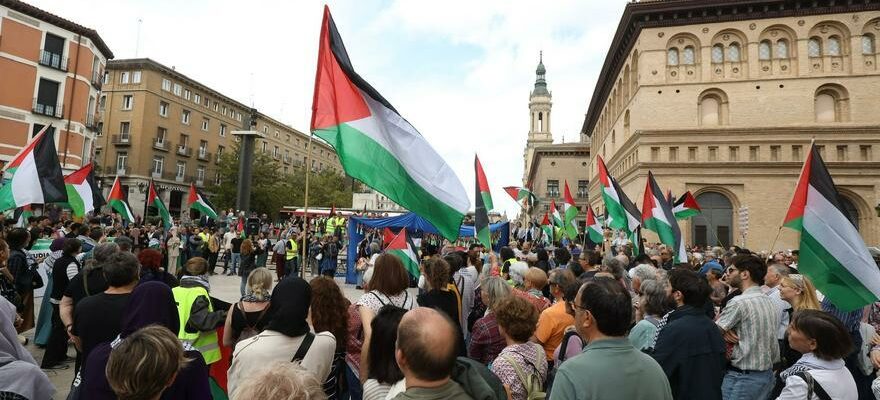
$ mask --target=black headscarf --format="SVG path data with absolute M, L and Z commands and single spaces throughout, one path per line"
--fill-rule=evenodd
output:
M 122 320 L 120 337 L 124 338 L 143 327 L 153 324 L 157 324 L 165 327 L 175 334 L 179 332 L 180 322 L 177 306 L 171 288 L 166 284 L 155 280 L 138 285 L 132 293 L 126 309 L 126 313 Z
M 310 329 L 307 320 L 311 299 L 311 289 L 309 283 L 298 277 L 289 277 L 284 279 L 273 289 L 270 305 L 270 312 L 273 316 L 266 329 L 276 331 L 290 337 L 298 337 L 307 333 Z

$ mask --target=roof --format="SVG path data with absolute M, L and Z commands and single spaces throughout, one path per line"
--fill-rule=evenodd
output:
M 0 0 L 0 5 L 10 8 L 10 9 L 26 15 L 54 25 L 89 38 L 107 59 L 111 59 L 115 56 L 100 36 L 94 29 L 88 28 L 26 3 L 16 0 Z
M 590 146 L 588 143 L 580 142 L 572 142 L 568 143 L 562 143 L 540 146 L 535 147 L 533 156 L 528 170 L 529 174 L 527 177 L 527 187 L 532 187 L 532 180 L 537 170 L 541 158 L 545 156 L 571 156 L 576 157 L 581 156 L 577 153 L 584 153 L 588 156 L 590 150 Z M 572 153 L 567 155 L 563 153 Z M 588 161 L 586 157 L 584 161 Z
M 608 77 L 616 77 L 630 55 L 631 50 L 643 28 L 667 27 L 733 21 L 767 19 L 794 16 L 846 13 L 865 11 L 880 10 L 880 2 L 873 0 L 858 1 L 816 0 L 805 2 L 801 0 L 660 0 L 656 1 L 629 2 L 626 6 L 598 77 L 581 131 L 582 134 L 590 135 L 601 114 L 602 109 L 616 81 Z

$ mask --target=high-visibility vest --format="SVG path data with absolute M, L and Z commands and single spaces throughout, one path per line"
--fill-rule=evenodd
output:
M 285 246 L 286 248 L 285 260 L 291 260 L 297 257 L 298 255 L 298 247 L 297 243 L 295 239 L 289 239 L 290 246 L 289 247 Z
M 209 311 L 213 313 L 213 306 L 210 301 L 210 298 L 206 289 L 202 287 L 194 287 L 186 288 L 178 286 L 172 289 L 173 295 L 178 308 L 180 326 L 178 334 L 179 339 L 188 342 L 202 354 L 206 364 L 211 364 L 221 359 L 221 354 L 218 339 L 217 331 L 191 333 L 186 331 L 185 327 L 190 317 L 191 310 L 192 306 L 198 297 L 203 296 L 207 298 L 209 302 Z
M 335 233 L 336 225 L 335 227 L 336 223 L 335 217 L 331 217 L 326 220 L 325 225 L 325 234 L 331 234 Z

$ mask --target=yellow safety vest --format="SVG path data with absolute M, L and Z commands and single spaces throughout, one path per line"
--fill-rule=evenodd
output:
M 175 301 L 178 306 L 178 310 L 180 325 L 178 336 L 181 340 L 188 342 L 200 352 L 205 360 L 205 364 L 211 364 L 221 359 L 221 354 L 218 339 L 217 331 L 190 333 L 185 330 L 186 323 L 189 321 L 192 306 L 199 296 L 205 296 L 209 301 L 209 311 L 213 312 L 213 306 L 210 301 L 210 298 L 206 289 L 202 287 L 193 287 L 189 288 L 179 287 L 172 288 L 172 290 Z
M 297 257 L 298 255 L 298 247 L 297 243 L 295 239 L 289 239 L 289 243 L 292 245 L 288 249 L 285 245 L 286 251 L 285 260 L 291 260 Z
M 335 227 L 336 229 L 335 222 L 336 222 L 334 217 L 331 217 L 326 220 L 325 227 L 325 234 L 331 234 L 335 233 Z

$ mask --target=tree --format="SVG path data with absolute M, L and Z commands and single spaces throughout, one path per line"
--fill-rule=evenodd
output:
M 290 173 L 284 175 L 282 164 L 267 154 L 257 150 L 254 155 L 252 167 L 250 209 L 260 214 L 277 215 L 282 206 L 296 206 L 301 207 L 304 203 L 306 169 L 302 167 L 293 168 Z M 311 172 L 310 180 L 309 205 L 317 207 L 351 207 L 352 189 L 351 180 L 343 175 L 337 174 L 328 170 L 319 173 Z M 211 201 L 221 209 L 234 208 L 238 192 L 237 187 L 240 146 L 236 142 L 229 152 L 220 156 L 218 169 L 221 184 L 208 186 L 207 190 L 213 194 Z

